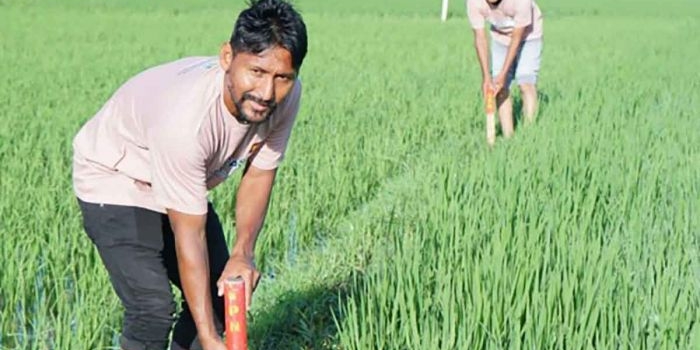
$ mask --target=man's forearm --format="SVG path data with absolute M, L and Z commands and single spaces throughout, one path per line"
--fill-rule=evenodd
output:
M 474 43 L 482 74 L 484 78 L 490 77 L 489 67 L 488 50 L 488 42 L 484 30 L 474 30 Z
M 208 254 L 205 233 L 201 232 L 200 234 L 194 234 L 182 235 L 176 238 L 176 249 L 178 260 L 178 267 L 180 274 L 181 285 L 189 308 L 191 312 L 197 328 L 198 333 L 202 336 L 216 336 L 216 330 L 213 324 L 213 315 L 210 285 L 210 269 L 208 263 Z
M 240 184 L 237 192 L 236 209 L 236 239 L 232 254 L 252 258 L 254 257 L 254 250 L 258 235 L 263 225 L 267 210 L 272 187 L 275 175 L 275 171 L 264 171 L 256 169 L 251 169 L 244 176 Z
M 205 228 L 206 216 L 202 215 L 191 215 L 169 211 L 169 218 L 174 232 L 179 274 L 182 290 L 196 325 L 200 338 L 209 337 L 218 337 L 214 324 L 214 319 L 211 296 L 210 271 Z
M 507 74 L 515 59 L 517 55 L 518 49 L 521 45 L 525 28 L 523 27 L 521 28 L 515 28 L 511 35 L 511 40 L 508 49 L 506 57 L 504 64 L 501 70 L 502 74 Z

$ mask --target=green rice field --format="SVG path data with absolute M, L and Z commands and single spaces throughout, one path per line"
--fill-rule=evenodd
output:
M 286 159 L 281 167 L 265 226 L 257 245 L 257 263 L 263 274 L 248 320 L 250 349 L 700 349 L 700 4 L 695 0 L 587 0 L 538 0 L 545 17 L 543 63 L 539 80 L 540 106 L 536 124 L 517 127 L 513 139 L 498 139 L 494 149 L 486 147 L 480 73 L 463 1 L 451 1 L 448 21 L 440 22 L 440 0 L 295 0 L 309 30 L 309 53 L 300 74 L 306 88 Z M 98 255 L 82 229 L 79 210 L 71 186 L 71 140 L 79 128 L 125 80 L 147 67 L 186 56 L 217 55 L 220 44 L 227 40 L 243 1 L 0 0 L 0 350 L 117 349 L 122 310 Z M 217 188 L 211 195 L 232 242 L 236 178 Z

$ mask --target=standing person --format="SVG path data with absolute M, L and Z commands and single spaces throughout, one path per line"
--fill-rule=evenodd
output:
M 240 276 L 246 281 L 246 297 L 249 302 L 260 275 L 254 263 L 254 247 L 265 217 L 277 169 L 284 155 L 299 106 L 302 86 L 297 77 L 307 50 L 306 27 L 301 17 L 290 4 L 282 0 L 254 0 L 239 15 L 229 42 L 223 44 L 217 57 L 188 57 L 148 69 L 127 81 L 81 129 L 74 139 L 73 183 L 81 211 L 86 232 L 96 247 L 125 310 L 120 344 L 123 350 L 166 349 L 172 328 L 171 349 L 226 350 L 222 338 L 224 314 L 222 291 L 225 278 Z M 207 199 L 207 192 L 222 182 L 238 167 L 242 167 L 242 179 L 236 193 L 236 240 L 229 255 L 219 217 Z M 176 307 L 170 286 L 171 282 L 183 291 L 184 299 L 179 317 L 175 318 Z
M 543 23 L 542 14 L 534 0 L 467 0 L 468 17 L 474 32 L 474 42 L 483 77 L 482 92 L 485 96 L 489 89 L 496 93 L 496 102 L 503 135 L 509 138 L 513 133 L 513 110 L 510 92 L 511 81 L 515 78 L 520 87 L 523 104 L 523 113 L 526 124 L 533 122 L 537 106 L 537 91 L 536 86 L 542 51 Z M 488 21 L 490 26 L 491 38 L 491 63 L 489 71 L 488 41 L 485 26 Z

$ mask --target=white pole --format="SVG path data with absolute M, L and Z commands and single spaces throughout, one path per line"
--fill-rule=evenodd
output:
M 443 22 L 446 21 L 447 17 L 448 9 L 448 4 L 449 0 L 442 0 L 442 4 L 441 19 Z

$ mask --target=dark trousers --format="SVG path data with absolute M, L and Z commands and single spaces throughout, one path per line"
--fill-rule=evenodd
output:
M 174 237 L 167 215 L 141 208 L 115 205 L 89 203 L 78 200 L 82 212 L 85 231 L 96 247 L 109 275 L 111 283 L 125 310 L 120 345 L 125 350 L 165 350 L 172 329 L 172 349 L 201 349 L 197 336 L 196 326 L 186 302 L 182 301 L 180 314 L 176 317 L 176 307 L 170 282 L 182 290 L 179 276 Z M 217 330 L 223 332 L 224 307 L 223 299 L 217 296 L 216 282 L 224 268 L 229 256 L 228 250 L 219 218 L 210 203 L 206 223 L 206 232 L 209 257 L 211 291 Z

